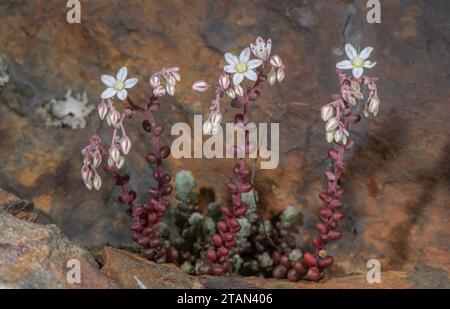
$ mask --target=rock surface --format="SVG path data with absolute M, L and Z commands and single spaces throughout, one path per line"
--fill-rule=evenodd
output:
M 87 251 L 75 245 L 68 240 L 55 225 L 40 225 L 17 218 L 4 210 L 3 205 L 15 203 L 21 201 L 17 197 L 7 194 L 0 190 L 0 288 L 19 288 L 23 289 L 36 288 L 114 288 L 115 284 L 99 271 L 96 261 Z M 81 271 L 81 283 L 68 283 L 66 276 L 71 268 L 66 267 L 69 260 L 78 259 Z M 21 219 L 29 219 L 23 213 L 16 213 Z M 28 205 L 28 211 L 32 212 L 32 206 Z
M 202 288 L 213 289 L 250 289 L 254 288 L 269 289 L 292 289 L 315 288 L 409 288 L 414 287 L 416 283 L 404 272 L 389 271 L 382 274 L 382 282 L 379 284 L 368 284 L 366 280 L 366 274 L 361 274 L 327 279 L 319 283 L 314 283 L 306 281 L 301 281 L 294 283 L 285 280 L 267 279 L 255 277 L 245 277 L 225 276 L 221 277 L 205 276 L 194 277 L 181 272 L 178 267 L 170 264 L 159 264 L 146 260 L 135 254 L 109 247 L 105 247 L 100 254 L 99 260 L 103 263 L 102 272 L 123 288 L 145 288 L 150 289 L 159 288 L 198 289 Z M 426 281 L 428 282 L 423 282 L 424 286 L 436 284 L 431 280 Z
M 343 239 L 327 250 L 338 258 L 333 274 L 341 275 L 364 272 L 367 259 L 380 259 L 384 270 L 413 272 L 418 275 L 440 274 L 447 281 L 450 271 L 449 190 L 449 116 L 450 28 L 448 17 L 450 3 L 444 0 L 428 1 L 419 0 L 382 2 L 382 24 L 368 24 L 365 19 L 367 9 L 364 1 L 242 1 L 238 3 L 230 1 L 90 1 L 82 6 L 82 24 L 67 24 L 65 3 L 57 0 L 0 2 L 0 56 L 3 60 L 0 94 L 0 186 L 33 202 L 38 209 L 51 216 L 69 237 L 86 246 L 101 246 L 106 243 L 118 246 L 131 246 L 128 218 L 116 200 L 117 192 L 107 180 L 101 192 L 86 192 L 80 177 L 81 158 L 80 150 L 93 132 L 103 129 L 105 139 L 109 132 L 94 113 L 87 117 L 86 130 L 46 127 L 47 118 L 38 112 L 55 98 L 62 98 L 70 88 L 76 94 L 87 92 L 90 104 L 96 104 L 102 89 L 99 75 L 114 72 L 124 63 L 132 74 L 142 80 L 131 94 L 142 100 L 148 76 L 162 66 L 180 65 L 182 79 L 175 98 L 163 101 L 161 121 L 168 127 L 177 121 L 192 123 L 194 114 L 206 113 L 211 98 L 193 93 L 190 89 L 192 82 L 201 78 L 213 80 L 223 63 L 223 52 L 237 52 L 259 35 L 274 38 L 273 48 L 288 64 L 286 81 L 274 88 L 263 88 L 263 97 L 251 114 L 256 122 L 280 122 L 280 164 L 277 169 L 257 172 L 256 183 L 267 216 L 291 204 L 302 210 L 304 217 L 300 238 L 302 247 L 309 243 L 320 204 L 316 194 L 323 188 L 321 173 L 327 166 L 324 127 L 318 112 L 338 88 L 333 66 L 343 57 L 343 43 L 349 42 L 362 47 L 370 45 L 376 48 L 372 58 L 379 64 L 369 73 L 380 77 L 379 88 L 382 104 L 378 117 L 361 123 L 352 129 L 357 146 L 348 157 L 348 169 L 344 179 L 347 190 Z M 174 173 L 182 169 L 191 169 L 200 186 L 214 191 L 218 201 L 225 203 L 229 197 L 223 184 L 231 175 L 232 160 L 171 159 L 167 167 Z M 139 122 L 127 126 L 133 141 L 133 149 L 126 168 L 133 174 L 131 185 L 138 191 L 144 192 L 150 182 L 143 157 L 138 156 L 149 148 Z M 232 109 L 226 106 L 225 120 L 232 119 Z M 171 139 L 167 130 L 163 138 L 167 144 Z

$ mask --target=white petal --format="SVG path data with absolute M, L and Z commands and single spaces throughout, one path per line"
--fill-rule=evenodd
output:
M 363 65 L 365 68 L 373 68 L 377 63 L 378 62 L 374 62 L 367 60 L 366 60 Z
M 364 60 L 368 59 L 369 58 L 371 53 L 372 53 L 373 49 L 372 47 L 367 47 L 365 48 L 360 52 L 359 57 L 363 59 Z
M 357 78 L 361 77 L 363 74 L 363 68 L 353 68 L 353 71 L 352 72 L 354 77 Z
M 272 45 L 271 39 L 268 39 L 266 43 L 267 55 L 268 56 L 270 56 L 271 52 L 271 46 L 272 48 L 271 44 Z
M 127 76 L 127 69 L 125 66 L 123 67 L 118 71 L 117 76 L 117 81 L 124 82 Z
M 258 59 L 253 59 L 249 61 L 248 61 L 247 65 L 248 69 L 253 69 L 258 67 L 263 63 L 262 60 Z
M 242 82 L 244 78 L 244 74 L 240 73 L 235 73 L 233 76 L 233 84 L 236 86 L 240 84 Z
M 250 80 L 255 81 L 257 80 L 257 76 L 256 72 L 252 70 L 248 70 L 248 71 L 244 73 L 245 77 Z
M 341 61 L 336 64 L 336 68 L 341 69 L 350 69 L 354 66 L 352 66 L 352 62 L 349 60 L 345 60 Z
M 356 49 L 350 44 L 346 44 L 345 46 L 345 50 L 347 55 L 350 60 L 352 60 L 358 55 Z
M 122 100 L 122 101 L 126 99 L 128 95 L 127 90 L 124 89 L 122 90 L 117 93 L 117 97 L 121 100 Z
M 114 87 L 116 83 L 116 79 L 113 76 L 109 75 L 102 75 L 101 78 L 102 81 L 107 87 L 112 88 Z
M 131 79 L 127 79 L 124 83 L 124 87 L 128 89 L 132 88 L 133 87 L 138 83 L 138 79 L 136 78 L 129 78 Z
M 250 54 L 251 52 L 249 47 L 248 47 L 244 49 L 241 53 L 239 57 L 240 62 L 246 63 L 248 62 L 250 58 Z
M 108 88 L 101 94 L 101 98 L 104 99 L 108 99 L 116 95 L 117 91 L 113 88 Z
M 239 61 L 238 57 L 230 53 L 226 53 L 225 55 L 225 59 L 227 62 L 228 63 L 232 65 L 236 65 L 240 62 Z
M 228 73 L 236 73 L 236 68 L 235 70 L 236 65 L 232 64 L 228 65 L 224 67 L 224 71 Z

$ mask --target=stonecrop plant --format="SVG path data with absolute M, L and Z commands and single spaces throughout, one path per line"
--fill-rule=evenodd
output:
M 249 141 L 249 131 L 246 126 L 250 121 L 250 110 L 260 96 L 258 88 L 262 82 L 266 82 L 271 85 L 282 81 L 285 77 L 285 67 L 280 57 L 276 55 L 271 55 L 272 44 L 271 39 L 265 41 L 259 36 L 255 42 L 242 50 L 238 56 L 228 52 L 224 56 L 227 63 L 219 77 L 218 83 L 215 87 L 215 97 L 210 108 L 211 112 L 203 126 L 204 134 L 217 134 L 222 120 L 221 105 L 221 100 L 227 98 L 231 99 L 231 107 L 243 110 L 234 116 L 234 122 L 246 132 L 241 145 L 235 145 L 236 151 L 248 155 L 253 147 Z M 222 219 L 216 222 L 217 233 L 212 237 L 212 241 L 215 246 L 207 249 L 206 253 L 209 269 L 208 274 L 220 275 L 231 271 L 230 258 L 237 244 L 236 234 L 242 229 L 238 219 L 243 218 L 249 207 L 249 202 L 242 200 L 242 195 L 253 191 L 252 174 L 244 155 L 232 169 L 235 177 L 234 181 L 226 184 L 231 195 L 231 207 L 221 206 Z M 208 83 L 202 80 L 194 83 L 193 89 L 197 91 L 202 92 L 209 88 Z
M 83 158 L 82 177 L 87 188 L 97 190 L 101 188 L 102 182 L 99 170 L 104 161 L 103 170 L 113 178 L 116 186 L 120 187 L 122 193 L 119 198 L 119 202 L 128 206 L 127 212 L 132 220 L 132 238 L 144 248 L 143 254 L 150 259 L 163 262 L 171 260 L 177 260 L 177 252 L 171 248 L 165 247 L 160 240 L 159 222 L 171 204 L 166 197 L 172 193 L 171 176 L 163 170 L 162 161 L 170 155 L 170 147 L 161 145 L 160 137 L 164 130 L 157 122 L 154 115 L 160 108 L 160 98 L 167 94 L 174 96 L 176 82 L 180 80 L 179 69 L 175 67 L 162 69 L 151 76 L 149 82 L 152 92 L 145 105 L 140 105 L 134 102 L 127 92 L 138 83 L 138 79 L 134 78 L 127 79 L 127 67 L 122 67 L 118 72 L 116 77 L 109 75 L 102 75 L 101 79 L 107 88 L 101 95 L 101 101 L 98 107 L 98 112 L 101 119 L 106 121 L 113 131 L 110 143 L 103 143 L 98 135 L 92 135 L 89 144 L 82 151 Z M 139 204 L 135 203 L 137 195 L 135 191 L 129 189 L 128 184 L 130 177 L 127 173 L 120 172 L 125 162 L 125 157 L 129 154 L 132 143 L 125 129 L 125 122 L 135 117 L 135 114 L 142 114 L 145 119 L 142 124 L 144 130 L 151 135 L 152 150 L 147 153 L 145 157 L 149 164 L 154 166 L 152 175 L 158 186 L 149 188 L 147 192 L 149 197 L 147 201 Z M 116 96 L 119 103 L 113 101 Z
M 319 212 L 318 221 L 315 227 L 319 235 L 312 238 L 312 250 L 301 251 L 295 237 L 300 226 L 301 214 L 290 204 L 280 213 L 269 219 L 262 218 L 258 209 L 258 193 L 253 182 L 256 169 L 248 164 L 248 155 L 258 149 L 249 139 L 251 110 L 260 96 L 259 87 L 264 83 L 272 85 L 285 79 L 285 66 L 280 57 L 272 54 L 272 41 L 259 38 L 240 52 L 239 56 L 229 53 L 224 54 L 226 63 L 214 87 L 202 80 L 193 83 L 193 90 L 201 92 L 211 89 L 215 94 L 208 116 L 203 125 L 203 134 L 208 135 L 218 134 L 222 129 L 221 124 L 223 119 L 221 107 L 228 99 L 230 106 L 238 110 L 233 119 L 235 124 L 244 131 L 244 140 L 238 140 L 233 147 L 238 160 L 233 169 L 233 178 L 226 186 L 231 196 L 230 205 L 211 202 L 205 210 L 199 207 L 199 194 L 196 190 L 195 179 L 190 171 L 180 171 L 175 178 L 175 197 L 178 204 L 171 208 L 169 197 L 172 193 L 171 177 L 163 168 L 162 161 L 170 155 L 170 147 L 161 145 L 162 126 L 156 122 L 155 113 L 159 111 L 161 97 L 167 94 L 174 95 L 176 82 L 180 80 L 178 68 L 165 68 L 151 76 L 149 83 L 153 91 L 145 105 L 136 104 L 127 93 L 139 82 L 136 78 L 127 78 L 127 68 L 121 68 L 115 77 L 104 74 L 101 79 L 107 88 L 101 95 L 102 100 L 98 107 L 99 116 L 113 129 L 110 143 L 103 143 L 98 135 L 92 136 L 89 145 L 82 150 L 84 159 L 81 174 L 87 189 L 99 190 L 102 184 L 100 168 L 110 175 L 121 190 L 119 201 L 128 207 L 127 212 L 132 221 L 132 237 L 142 248 L 143 255 L 150 260 L 175 263 L 185 272 L 198 275 L 207 274 L 220 276 L 229 273 L 289 279 L 294 282 L 303 279 L 317 281 L 324 277 L 325 269 L 334 264 L 334 258 L 325 250 L 328 243 L 340 239 L 342 234 L 337 228 L 344 215 L 342 210 L 344 190 L 341 178 L 346 166 L 344 154 L 353 147 L 355 143 L 349 132 L 350 126 L 359 122 L 358 106 L 367 94 L 362 110 L 366 117 L 377 116 L 380 104 L 376 84 L 377 78 L 364 75 L 364 68 L 372 68 L 377 64 L 368 60 L 373 50 L 370 46 L 359 52 L 349 43 L 344 47 L 348 58 L 336 64 L 341 91 L 333 96 L 333 100 L 321 108 L 321 117 L 325 124 L 325 140 L 332 145 L 328 151 L 331 168 L 324 173 L 328 188 L 318 196 L 327 205 Z M 143 129 L 151 135 L 152 148 L 146 155 L 146 160 L 152 167 L 152 175 L 157 184 L 147 191 L 148 199 L 141 203 L 136 202 L 137 194 L 128 187 L 129 175 L 121 171 L 132 144 L 125 128 L 125 123 L 137 114 L 144 116 Z M 351 76 L 341 70 L 352 70 Z M 113 102 L 116 96 L 119 103 Z

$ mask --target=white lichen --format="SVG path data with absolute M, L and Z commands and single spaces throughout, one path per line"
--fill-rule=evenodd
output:
M 52 99 L 45 109 L 46 111 L 47 125 L 50 126 L 62 127 L 66 126 L 75 130 L 85 128 L 86 124 L 86 118 L 96 107 L 92 105 L 88 107 L 88 98 L 86 92 L 76 95 L 72 95 L 72 91 L 70 88 L 66 93 L 66 94 L 64 99 Z
M 10 77 L 8 73 L 8 69 L 7 66 L 2 57 L 0 57 L 0 90 L 10 81 Z

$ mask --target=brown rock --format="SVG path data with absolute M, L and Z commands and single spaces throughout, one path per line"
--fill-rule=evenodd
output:
M 169 264 L 159 264 L 143 259 L 139 255 L 125 251 L 108 247 L 104 247 L 98 258 L 103 263 L 102 272 L 121 287 L 134 289 L 139 288 L 155 289 L 156 288 L 175 288 L 179 289 L 194 288 L 250 289 L 254 288 L 271 289 L 292 289 L 315 288 L 409 288 L 414 287 L 417 282 L 410 278 L 408 274 L 404 272 L 392 271 L 383 272 L 381 277 L 382 281 L 380 284 L 368 284 L 366 280 L 366 273 L 342 277 L 335 277 L 316 283 L 306 281 L 292 282 L 285 280 L 267 279 L 255 277 L 224 276 L 220 277 L 206 276 L 191 276 L 184 273 L 176 266 Z M 434 283 L 431 275 L 426 282 L 420 282 L 423 288 L 425 286 L 431 287 Z
M 67 239 L 55 225 L 38 225 L 34 223 L 23 221 L 11 215 L 0 208 L 0 288 L 112 288 L 116 285 L 100 272 L 95 261 L 86 250 L 80 248 L 71 243 Z M 70 269 L 66 267 L 68 261 L 74 259 L 78 260 L 80 264 L 81 283 L 68 283 L 66 279 L 67 274 Z

